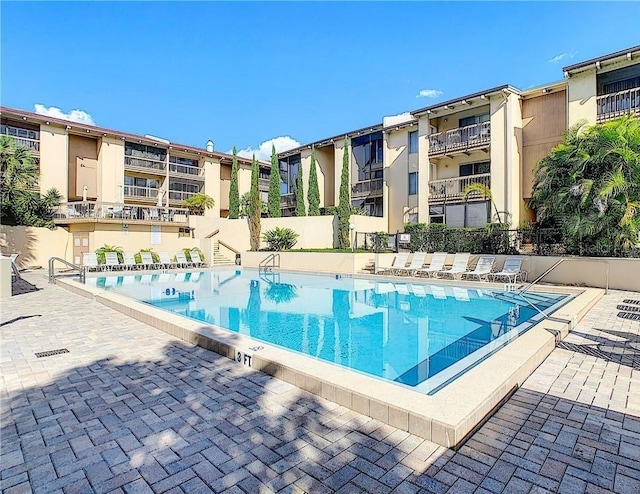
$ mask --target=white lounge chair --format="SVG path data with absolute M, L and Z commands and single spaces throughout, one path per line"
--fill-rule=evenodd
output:
M 124 254 L 123 252 L 123 262 L 122 264 L 125 269 L 129 269 L 130 270 L 135 269 L 139 269 L 139 264 L 135 261 L 135 257 L 133 253 L 129 252 L 125 252 Z
M 84 252 L 83 255 L 83 266 L 86 271 L 96 271 L 102 268 L 98 262 L 97 256 L 95 252 Z
M 122 267 L 119 260 L 118 253 L 116 252 L 105 252 L 105 269 L 110 270 L 120 269 Z
M 168 269 L 175 268 L 177 264 L 173 261 L 172 261 L 168 253 L 166 252 L 160 252 L 159 254 L 160 264 L 162 268 Z
M 441 277 L 450 276 L 454 279 L 458 278 L 463 273 L 467 272 L 467 267 L 470 257 L 470 253 L 456 253 L 454 257 L 453 263 L 450 269 L 443 269 L 436 274 Z
M 412 257 L 410 264 L 406 267 L 400 268 L 396 271 L 396 274 L 404 274 L 408 275 L 413 276 L 417 270 L 422 268 L 424 264 L 426 256 L 426 252 L 415 252 Z
M 153 269 L 157 267 L 157 263 L 154 262 L 151 252 L 140 252 L 141 262 L 142 266 L 146 269 Z
M 187 268 L 194 266 L 191 262 L 187 260 L 185 255 L 183 251 L 179 251 L 181 252 L 176 253 L 176 263 L 178 267 Z
M 376 268 L 376 274 L 383 274 L 387 272 L 394 274 L 395 271 L 405 267 L 408 259 L 409 253 L 398 253 L 395 257 L 391 266 L 380 266 Z
M 487 279 L 490 281 L 496 281 L 500 279 L 506 279 L 510 283 L 516 283 L 518 280 L 522 282 L 526 281 L 527 277 L 527 272 L 521 269 L 523 260 L 522 258 L 507 258 L 504 263 L 502 270 L 498 272 L 489 274 Z
M 195 250 L 191 250 L 190 253 L 191 259 L 193 264 L 197 267 L 201 267 L 205 266 L 205 262 L 201 259 L 199 251 Z
M 474 270 L 468 271 L 460 275 L 461 279 L 473 279 L 477 278 L 478 280 L 487 279 L 488 274 L 490 274 L 493 268 L 495 261 L 495 256 L 481 256 Z
M 434 274 L 443 270 L 446 259 L 447 253 L 445 252 L 436 252 L 432 254 L 431 262 L 428 267 L 416 270 L 414 274 L 417 275 L 421 275 L 425 274 L 429 277 Z

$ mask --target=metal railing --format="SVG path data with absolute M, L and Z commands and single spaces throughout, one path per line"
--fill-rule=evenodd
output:
M 197 192 L 179 191 L 174 190 L 170 190 L 169 193 L 169 200 L 173 201 L 177 201 L 181 202 L 197 194 Z
M 192 166 L 181 164 L 169 162 L 169 171 L 172 173 L 187 175 L 191 177 L 196 176 L 200 177 L 201 168 L 198 166 Z
M 429 181 L 429 201 L 460 200 L 462 198 L 464 191 L 467 186 L 475 183 L 479 183 L 490 189 L 490 179 L 491 173 L 483 174 Z M 471 192 L 468 197 L 469 200 L 481 200 L 485 199 L 477 192 Z
M 83 201 L 64 203 L 60 204 L 54 214 L 54 222 L 58 224 L 66 224 L 70 221 L 99 221 L 142 222 L 157 222 L 161 223 L 168 222 L 188 225 L 189 210 L 184 208 L 169 208 L 156 206 L 136 205 L 95 201 Z
M 273 253 L 268 256 L 259 263 L 259 272 L 273 272 L 274 269 L 280 267 L 280 253 Z
M 125 185 L 124 188 L 124 197 L 149 198 L 154 199 L 158 197 L 159 189 L 157 188 L 146 187 Z
M 463 151 L 479 147 L 485 147 L 490 143 L 491 137 L 491 126 L 489 121 L 436 133 L 429 135 L 429 155 L 445 154 L 450 152 Z
M 570 258 L 561 258 L 531 282 L 516 292 L 521 295 L 526 292 L 544 278 L 558 266 L 564 262 L 569 261 L 577 261 L 575 260 L 594 262 L 605 263 L 605 294 L 608 294 L 609 282 L 609 278 L 610 264 L 607 260 L 601 259 Z
M 40 148 L 40 144 L 39 140 L 20 137 L 12 135 L 6 134 L 13 139 L 16 143 L 16 145 L 20 145 L 25 147 L 34 152 L 39 152 Z
M 165 172 L 166 168 L 166 162 L 162 161 L 139 157 L 129 156 L 125 156 L 125 169 L 142 169 L 146 171 L 159 172 Z
M 374 179 L 357 182 L 353 184 L 351 188 L 352 194 L 352 199 L 362 198 L 367 197 L 375 197 L 383 195 L 383 181 L 382 177 L 377 179 Z
M 284 195 L 281 195 L 280 202 L 281 207 L 291 207 L 296 205 L 296 199 L 295 194 L 288 194 Z
M 628 114 L 635 114 L 640 115 L 640 87 L 603 95 L 597 96 L 596 100 L 597 108 L 597 121 L 601 122 L 613 119 Z
M 61 258 L 57 257 L 51 257 L 48 262 L 49 268 L 49 272 L 48 279 L 50 284 L 55 283 L 55 278 L 56 274 L 54 268 L 55 260 L 63 264 L 68 268 L 78 272 L 80 282 L 84 283 L 85 279 L 85 269 L 82 267 L 69 262 Z

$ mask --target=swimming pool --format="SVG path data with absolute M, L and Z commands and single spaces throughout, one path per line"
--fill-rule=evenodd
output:
M 87 279 L 88 283 L 118 292 L 163 310 L 248 336 L 265 343 L 275 345 L 429 394 L 434 392 L 526 331 L 542 319 L 541 314 L 526 301 L 511 293 L 450 285 L 428 284 L 426 280 L 382 280 L 282 272 L 261 274 L 254 270 L 217 270 L 201 272 L 111 276 Z M 550 313 L 570 298 L 563 294 L 535 293 L 526 296 L 538 309 Z

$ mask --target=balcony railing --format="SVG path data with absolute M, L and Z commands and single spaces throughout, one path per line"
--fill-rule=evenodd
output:
M 161 174 L 165 174 L 166 166 L 166 162 L 145 158 L 129 156 L 125 156 L 125 170 L 129 170 L 140 171 L 147 173 Z
M 375 179 L 357 182 L 352 185 L 352 199 L 359 199 L 369 197 L 378 197 L 383 195 L 383 178 L 379 178 Z
M 170 201 L 181 202 L 197 194 L 197 192 L 178 191 L 174 190 L 170 190 L 169 193 L 169 199 Z
M 270 179 L 266 178 L 259 178 L 258 181 L 259 189 L 264 190 L 268 190 L 270 183 Z
M 140 222 L 188 224 L 189 210 L 182 208 L 169 208 L 153 206 L 142 206 L 126 204 L 94 201 L 61 203 L 54 215 L 54 223 L 59 224 L 68 224 L 72 222 Z
M 189 178 L 198 179 L 204 180 L 204 176 L 200 175 L 201 168 L 196 166 L 192 166 L 174 163 L 169 162 L 169 169 L 170 173 L 179 175 L 188 176 Z
M 296 205 L 296 199 L 295 194 L 284 194 L 286 195 L 281 195 L 280 199 L 280 203 L 282 208 L 292 207 Z
M 490 145 L 491 135 L 491 127 L 490 122 L 484 122 L 429 135 L 429 154 L 431 156 L 457 152 L 463 152 L 472 149 L 484 147 Z
M 40 146 L 39 140 L 26 138 L 7 134 L 4 134 L 12 138 L 18 146 L 23 146 L 29 149 L 30 151 L 39 153 L 39 144 Z
M 623 115 L 631 114 L 640 115 L 640 87 L 604 95 L 596 97 L 597 105 L 597 121 L 601 122 L 617 118 Z
M 155 188 L 136 186 L 124 185 L 124 197 L 140 198 L 144 198 L 155 199 L 158 197 L 159 188 Z
M 462 200 L 463 192 L 467 186 L 475 183 L 479 183 L 490 189 L 490 174 L 480 174 L 430 181 L 429 184 L 429 202 L 441 202 L 458 201 Z M 467 197 L 469 201 L 486 199 L 478 192 L 473 192 Z

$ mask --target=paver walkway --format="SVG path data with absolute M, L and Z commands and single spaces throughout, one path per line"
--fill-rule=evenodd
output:
M 638 494 L 640 483 L 640 322 L 618 319 L 616 305 L 629 298 L 640 299 L 640 293 L 613 292 L 604 298 L 515 394 L 457 453 L 322 399 L 202 349 L 191 347 L 157 330 L 61 288 L 48 285 L 40 273 L 30 273 L 26 278 L 44 289 L 2 301 L 1 350 L 2 427 L 1 432 L 0 488 L 7 493 L 28 492 L 101 493 L 188 492 L 397 492 L 614 492 Z M 34 352 L 67 348 L 69 353 L 37 359 Z

